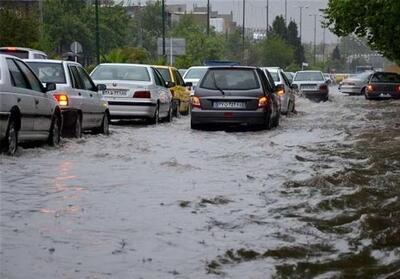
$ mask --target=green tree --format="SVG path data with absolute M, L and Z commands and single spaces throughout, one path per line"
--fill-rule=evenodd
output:
M 340 51 L 338 46 L 336 46 L 333 51 L 331 57 L 332 60 L 340 60 L 341 58 L 341 56 Z
M 292 46 L 293 46 L 294 50 L 294 57 L 295 63 L 293 64 L 297 64 L 299 67 L 304 61 L 305 63 L 305 58 L 304 49 L 301 43 L 300 38 L 298 35 L 298 30 L 297 25 L 294 21 L 290 21 L 290 22 L 287 29 L 287 43 Z
M 284 41 L 281 37 L 275 36 L 271 36 L 265 39 L 260 43 L 259 48 L 260 66 L 273 66 L 280 67 L 284 69 L 292 63 L 294 59 L 294 49 Z
M 288 30 L 286 25 L 285 20 L 282 15 L 279 15 L 278 17 L 277 15 L 272 24 L 272 28 L 270 32 L 270 35 L 274 36 L 278 36 L 282 39 L 286 41 L 288 40 Z
M 150 60 L 150 55 L 148 51 L 143 48 L 137 47 L 125 47 L 123 48 L 118 48 L 111 50 L 108 54 L 104 56 L 104 62 L 113 63 L 148 63 Z
M 400 63 L 400 44 L 397 43 L 400 41 L 400 23 L 399 19 L 400 9 L 400 1 L 386 0 L 329 0 L 328 7 L 325 11 L 326 23 L 335 34 L 339 36 L 346 36 L 353 33 L 361 38 L 365 37 L 368 43 L 372 48 L 381 52 L 387 57 Z

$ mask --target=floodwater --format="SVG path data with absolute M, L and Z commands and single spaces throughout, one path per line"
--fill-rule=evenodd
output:
M 1 210 L 0 229 L 0 277 L 10 279 L 25 278 L 305 278 L 400 278 L 400 101 L 390 100 L 371 102 L 359 96 L 344 96 L 332 88 L 331 101 L 324 103 L 315 103 L 299 98 L 297 102 L 298 114 L 282 118 L 280 127 L 270 131 L 191 131 L 188 117 L 183 117 L 170 124 L 149 126 L 126 123 L 112 126 L 112 133 L 109 137 L 89 134 L 78 140 L 66 139 L 59 149 L 43 147 L 21 149 L 15 158 L 0 155 Z

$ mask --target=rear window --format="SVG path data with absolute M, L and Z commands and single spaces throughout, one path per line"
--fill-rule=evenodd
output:
M 280 81 L 279 77 L 278 72 L 273 71 L 269 71 L 274 81 L 275 82 L 279 82 Z
M 249 90 L 261 88 L 258 79 L 254 70 L 250 69 L 210 69 L 207 73 L 203 79 L 201 86 L 203 88 L 215 90 L 221 89 L 224 90 Z
M 299 72 L 295 75 L 294 80 L 295 81 L 324 81 L 324 77 L 323 77 L 322 73 L 318 72 Z
M 185 79 L 200 79 L 204 76 L 208 69 L 209 68 L 191 68 L 193 69 L 189 69 L 185 74 Z
M 62 84 L 66 83 L 66 80 L 62 64 L 60 63 L 31 62 L 27 62 L 27 63 L 39 78 L 42 83 L 53 83 Z
M 384 83 L 400 83 L 400 75 L 395 73 L 375 73 L 371 78 L 371 82 Z
M 29 53 L 28 51 L 20 50 L 0 49 L 0 54 L 10 55 L 15 56 L 22 59 L 28 59 L 29 57 Z
M 99 65 L 96 69 L 91 75 L 93 80 L 116 80 L 137 81 L 151 81 L 150 76 L 146 67 L 138 66 L 113 65 L 112 65 Z

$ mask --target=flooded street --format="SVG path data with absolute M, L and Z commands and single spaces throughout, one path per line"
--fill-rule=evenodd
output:
M 331 101 L 324 103 L 314 103 L 298 97 L 296 107 L 299 114 L 282 118 L 280 127 L 270 131 L 194 131 L 190 129 L 190 119 L 186 117 L 156 126 L 126 124 L 112 125 L 110 137 L 85 134 L 81 140 L 66 139 L 59 149 L 44 147 L 20 149 L 16 157 L 0 156 L 1 211 L 0 228 L 0 278 L 275 278 L 400 278 L 400 100 L 368 101 L 361 96 L 345 96 L 332 87 Z

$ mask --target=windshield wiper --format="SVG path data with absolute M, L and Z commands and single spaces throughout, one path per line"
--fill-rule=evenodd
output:
M 225 97 L 225 92 L 218 86 L 215 78 L 215 74 L 213 72 L 213 79 L 215 88 L 221 92 L 223 96 L 224 95 Z

